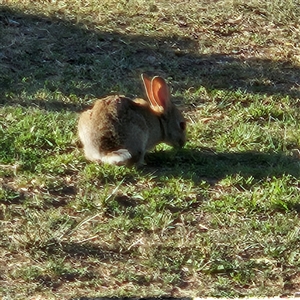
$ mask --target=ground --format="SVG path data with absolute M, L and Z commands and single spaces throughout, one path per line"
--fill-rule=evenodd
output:
M 289 296 L 300 290 L 299 214 L 300 210 L 300 125 L 300 50 L 299 1 L 174 1 L 51 1 L 7 0 L 1 2 L 0 13 L 0 294 L 4 299 L 68 299 L 74 297 L 134 296 L 213 297 Z M 187 120 L 188 142 L 181 151 L 160 145 L 146 156 L 147 165 L 140 169 L 100 165 L 86 161 L 78 139 L 76 126 L 79 113 L 102 96 L 116 93 L 134 97 L 145 97 L 139 77 L 142 72 L 163 76 L 170 85 L 173 100 L 183 112 Z

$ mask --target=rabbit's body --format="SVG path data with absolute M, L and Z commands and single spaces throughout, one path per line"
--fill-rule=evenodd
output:
M 146 101 L 142 99 L 138 99 L 132 100 L 123 96 L 109 96 L 95 102 L 93 108 L 82 113 L 79 119 L 78 128 L 79 136 L 84 148 L 85 155 L 88 160 L 120 165 L 131 165 L 135 163 L 139 165 L 143 163 L 145 152 L 161 142 L 165 142 L 173 146 L 183 146 L 185 142 L 185 124 L 184 120 L 181 114 L 170 101 L 164 109 L 159 105 L 155 108 Z M 170 125 L 169 119 L 174 120 Z M 146 76 L 143 80 L 148 80 Z M 175 131 L 174 126 L 178 126 Z M 160 77 L 154 77 L 162 80 Z M 145 81 L 144 82 L 147 89 Z

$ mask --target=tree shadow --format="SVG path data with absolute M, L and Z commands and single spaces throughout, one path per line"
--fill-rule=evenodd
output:
M 300 68 L 287 61 L 277 61 L 252 58 L 243 60 L 226 54 L 218 53 L 211 55 L 196 55 L 189 51 L 197 46 L 197 41 L 191 38 L 183 38 L 178 36 L 168 37 L 153 37 L 119 34 L 84 29 L 82 25 L 72 24 L 68 21 L 17 12 L 3 6 L 0 10 L 0 23 L 1 27 L 0 36 L 2 43 L 0 51 L 0 104 L 10 105 L 35 106 L 50 110 L 63 110 L 78 111 L 82 109 L 82 104 L 78 102 L 77 97 L 86 98 L 99 97 L 114 92 L 141 96 L 141 90 L 139 74 L 144 71 L 169 77 L 176 90 L 182 90 L 192 87 L 196 89 L 202 86 L 208 89 L 244 90 L 250 93 L 262 93 L 270 95 L 279 94 L 285 96 L 300 97 L 299 85 L 300 79 Z
M 120 251 L 120 249 L 108 249 L 104 247 L 97 246 L 91 243 L 86 242 L 81 244 L 76 243 L 72 242 L 68 243 L 69 242 L 61 242 L 59 247 L 56 247 L 56 250 L 50 249 L 49 253 L 54 253 L 58 250 L 69 256 L 73 258 L 84 258 L 93 257 L 101 260 L 102 261 L 108 261 L 112 259 L 120 261 L 127 261 L 130 251 Z

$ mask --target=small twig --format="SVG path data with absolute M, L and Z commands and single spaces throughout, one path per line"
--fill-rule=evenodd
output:
M 143 244 L 143 241 L 142 243 L 143 238 L 141 238 L 139 239 L 129 246 L 128 249 L 129 250 L 136 245 L 141 244 Z
M 98 237 L 98 235 L 96 235 L 85 239 L 78 242 L 75 243 L 77 244 L 81 244 L 90 240 L 92 240 Z

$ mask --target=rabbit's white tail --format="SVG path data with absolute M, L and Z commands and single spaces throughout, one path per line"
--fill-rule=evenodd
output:
M 119 150 L 108 153 L 104 156 L 101 157 L 101 161 L 104 163 L 106 163 L 116 165 L 126 165 L 128 161 L 132 156 L 127 149 L 119 149 Z

